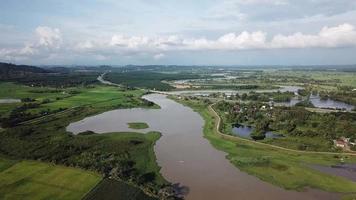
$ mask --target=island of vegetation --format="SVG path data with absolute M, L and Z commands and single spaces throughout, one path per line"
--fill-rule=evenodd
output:
M 131 122 L 129 123 L 128 124 L 129 128 L 134 129 L 145 129 L 149 128 L 149 125 L 147 123 L 141 122 Z

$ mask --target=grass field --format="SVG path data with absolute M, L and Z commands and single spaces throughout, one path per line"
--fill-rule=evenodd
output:
M 35 161 L 23 161 L 17 162 L 0 158 L 0 199 L 4 199 L 15 200 L 20 199 L 27 200 L 56 199 L 66 200 L 83 198 L 89 191 L 99 183 L 102 178 L 99 174 L 78 169 L 43 163 Z
M 141 122 L 131 122 L 133 123 L 128 123 L 129 128 L 134 129 L 145 129 L 149 128 L 149 125 L 147 123 Z
M 244 141 L 232 141 L 222 138 L 215 133 L 215 120 L 216 120 L 207 108 L 207 105 L 199 101 L 191 101 L 179 101 L 179 102 L 191 107 L 201 115 L 205 119 L 204 135 L 215 148 L 228 153 L 227 158 L 237 167 L 241 170 L 246 172 L 259 178 L 262 180 L 287 189 L 298 190 L 302 190 L 307 187 L 319 189 L 332 192 L 342 192 L 340 193 L 356 192 L 356 183 L 341 177 L 328 175 L 312 169 L 307 166 L 310 164 L 328 165 L 340 163 L 340 159 L 342 159 L 346 162 L 356 162 L 356 158 L 347 156 L 321 155 L 306 154 L 289 152 L 285 151 L 258 145 Z
M 29 109 L 28 112 L 33 113 L 38 113 L 42 111 L 53 111 L 61 108 L 66 109 L 74 107 L 92 105 L 90 106 L 101 107 L 121 108 L 134 107 L 142 103 L 140 98 L 146 92 L 143 90 L 123 90 L 117 87 L 109 86 L 96 85 L 89 87 L 81 87 L 61 89 L 32 87 L 11 83 L 0 83 L 0 98 L 13 98 L 17 99 L 28 98 L 36 99 L 35 103 L 41 103 L 44 99 L 49 100 L 49 103 L 42 104 L 37 108 Z M 24 103 L 12 103 L 8 104 L 0 104 L 0 115 L 8 115 L 11 110 L 18 106 L 22 105 Z

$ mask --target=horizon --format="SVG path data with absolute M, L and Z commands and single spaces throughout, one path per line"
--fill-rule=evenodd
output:
M 1 4 L 8 9 L 0 13 L 0 61 L 5 62 L 38 65 L 199 65 L 293 65 L 297 66 L 310 65 L 354 65 L 356 61 L 356 2 L 352 0 L 333 1 L 329 0 L 305 0 L 301 1 L 283 0 L 210 0 L 195 2 L 187 1 L 170 1 L 154 0 L 147 2 L 140 0 L 127 1 L 97 0 L 84 3 L 65 0 L 60 2 L 35 0 L 31 1 L 5 0 Z

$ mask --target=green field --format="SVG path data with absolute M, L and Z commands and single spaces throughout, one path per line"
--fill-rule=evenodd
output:
M 10 200 L 21 199 L 37 200 L 46 199 L 59 199 L 63 200 L 70 199 L 81 199 L 93 188 L 99 183 L 102 178 L 99 174 L 79 169 L 55 165 L 34 161 L 20 161 L 16 163 L 13 161 L 4 159 L 0 159 L 0 199 L 6 199 Z
M 141 122 L 131 122 L 133 123 L 128 123 L 129 128 L 134 129 L 145 129 L 149 128 L 149 125 L 147 123 Z
M 52 111 L 60 109 L 60 108 L 65 109 L 81 106 L 91 105 L 95 104 L 96 107 L 107 107 L 109 106 L 113 108 L 128 107 L 135 107 L 136 105 L 141 103 L 140 97 L 146 92 L 142 90 L 123 90 L 119 88 L 110 86 L 102 86 L 98 85 L 92 86 L 61 89 L 32 87 L 10 83 L 0 83 L 0 98 L 16 98 L 14 99 L 30 98 L 35 99 L 34 103 L 38 103 L 41 105 L 37 108 L 35 108 L 28 110 L 32 113 L 38 113 L 42 111 Z M 0 114 L 7 115 L 13 108 L 24 103 L 12 103 L 10 104 L 0 104 Z M 45 99 L 50 101 L 47 103 L 42 103 Z
M 329 166 L 333 164 L 338 164 L 342 158 L 346 162 L 356 162 L 356 158 L 348 156 L 323 155 L 313 154 L 296 153 L 277 149 L 255 144 L 251 142 L 241 140 L 239 141 L 233 141 L 221 138 L 215 131 L 215 127 L 216 120 L 207 108 L 207 104 L 197 101 L 189 100 L 191 101 L 179 101 L 179 102 L 191 107 L 203 117 L 205 121 L 204 131 L 204 135 L 211 143 L 216 148 L 229 154 L 227 158 L 237 167 L 241 170 L 257 177 L 262 180 L 287 189 L 297 190 L 300 191 L 307 187 L 319 189 L 332 192 L 342 192 L 340 193 L 356 192 L 356 183 L 341 177 L 334 176 L 325 174 L 308 167 L 309 164 L 317 164 Z

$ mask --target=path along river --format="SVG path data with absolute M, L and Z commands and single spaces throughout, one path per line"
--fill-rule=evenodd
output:
M 159 131 L 163 134 L 155 146 L 155 150 L 158 164 L 162 167 L 161 172 L 164 177 L 169 181 L 173 183 L 179 183 L 189 188 L 189 192 L 186 197 L 187 200 L 259 200 L 264 199 L 283 200 L 287 199 L 291 200 L 332 199 L 337 199 L 340 195 L 309 189 L 304 192 L 288 191 L 272 185 L 240 171 L 235 167 L 225 158 L 226 153 L 216 150 L 203 135 L 203 128 L 204 122 L 200 115 L 191 109 L 173 101 L 160 94 L 152 94 L 144 96 L 144 98 L 159 105 L 162 109 L 143 109 L 139 108 L 131 109 L 123 109 L 115 110 L 96 115 L 71 124 L 66 129 L 74 133 L 90 130 L 100 133 L 127 131 L 137 131 L 128 128 L 127 122 L 145 122 L 149 124 L 150 128 L 144 130 L 144 132 L 152 130 Z

